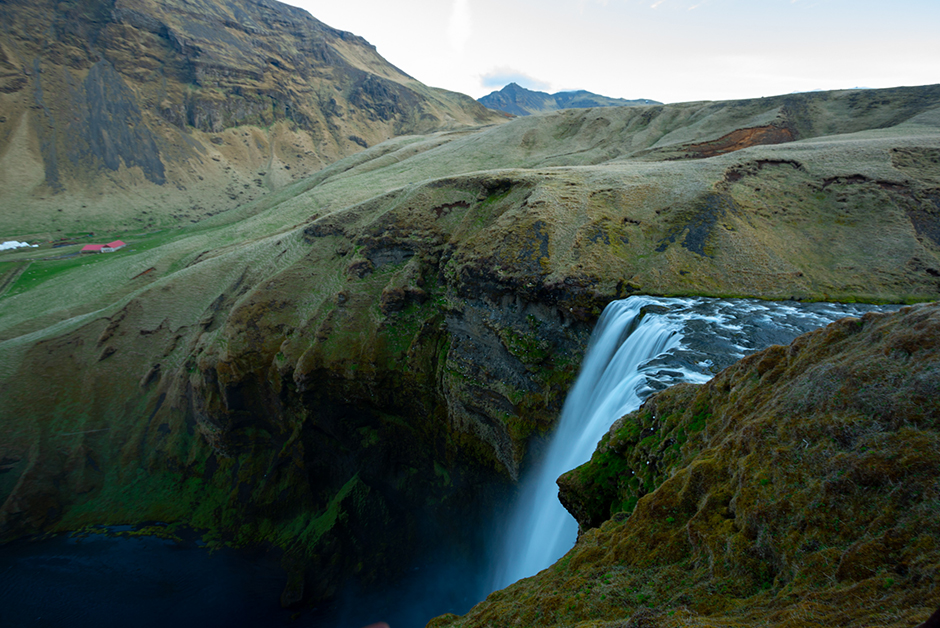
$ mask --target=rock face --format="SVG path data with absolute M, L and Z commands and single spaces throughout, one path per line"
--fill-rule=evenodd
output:
M 635 293 L 899 301 L 935 298 L 940 270 L 940 138 L 940 89 L 930 87 L 788 96 L 750 101 L 563 111 L 479 129 L 464 128 L 391 140 L 358 152 L 238 210 L 187 228 L 122 237 L 130 246 L 106 257 L 57 259 L 50 246 L 4 253 L 0 277 L 0 535 L 4 538 L 102 523 L 183 522 L 208 531 L 210 541 L 279 547 L 290 575 L 284 603 L 325 599 L 349 577 L 368 582 L 391 577 L 421 550 L 445 539 L 472 556 L 480 540 L 467 532 L 512 486 L 534 443 L 551 426 L 575 372 L 592 324 L 609 300 Z M 101 65 L 81 93 L 121 94 L 111 70 Z M 108 116 L 133 121 L 134 109 L 113 104 Z M 606 512 L 585 502 L 585 513 L 595 520 Z M 124 138 L 147 146 L 146 136 Z
M 4 426 L 11 428 L 2 453 L 11 466 L 0 524 L 7 537 L 104 521 L 184 520 L 237 544 L 270 544 L 282 549 L 294 583 L 307 576 L 306 601 L 327 598 L 353 574 L 367 585 L 404 569 L 425 548 L 461 535 L 465 553 L 479 552 L 481 520 L 517 478 L 530 437 L 548 430 L 577 368 L 590 328 L 585 308 L 594 306 L 576 293 L 522 292 L 460 262 L 464 244 L 527 195 L 527 187 L 471 177 L 398 198 L 396 210 L 372 212 L 389 198 L 316 220 L 284 239 L 263 244 L 294 260 L 277 271 L 259 266 L 231 274 L 231 259 L 194 260 L 189 269 L 214 293 L 179 295 L 176 281 L 134 298 L 111 316 L 79 327 L 49 344 L 25 345 L 19 373 L 5 380 Z M 70 427 L 44 435 L 35 428 L 63 422 Z M 53 441 L 62 437 L 71 439 L 66 457 Z M 43 408 L 33 402 L 42 380 Z M 139 350 L 151 357 L 141 372 Z M 205 308 L 196 319 L 186 309 Z M 487 206 L 486 219 L 472 209 Z M 296 585 L 284 599 L 296 601 Z M 24 414 L 35 419 L 15 427 Z
M 463 618 L 443 617 L 430 623 L 435 626 L 532 625 L 620 625 L 685 626 L 703 622 L 718 626 L 754 625 L 767 620 L 778 626 L 847 625 L 912 626 L 928 617 L 940 601 L 933 584 L 940 564 L 937 511 L 940 472 L 940 306 L 933 304 L 842 320 L 798 338 L 790 346 L 774 346 L 742 360 L 703 385 L 679 385 L 653 396 L 638 410 L 618 420 L 602 440 L 590 462 L 558 478 L 561 499 L 583 530 L 576 547 L 550 569 L 494 594 Z
M 583 90 L 563 92 L 553 94 L 525 89 L 514 82 L 479 99 L 477 101 L 489 108 L 519 116 L 524 116 L 570 108 L 584 108 L 622 106 L 661 105 L 658 101 L 646 99 L 636 99 L 632 100 L 606 97 Z
M 188 219 L 197 219 L 240 205 L 340 158 L 396 135 L 496 122 L 501 119 L 464 95 L 426 87 L 389 64 L 362 38 L 327 27 L 302 10 L 270 0 L 193 1 L 105 0 L 62 2 L 5 2 L 0 10 L 0 154 L 10 175 L 0 181 L 0 194 L 46 220 L 55 218 L 67 232 L 83 229 L 92 215 L 102 224 L 126 227 L 168 223 L 168 213 L 183 211 Z M 98 211 L 96 206 L 116 195 L 132 206 L 127 210 Z

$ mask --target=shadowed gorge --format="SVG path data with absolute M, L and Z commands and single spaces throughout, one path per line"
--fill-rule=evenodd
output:
M 938 601 L 934 578 L 938 567 L 936 518 L 939 463 L 937 442 L 938 398 L 937 332 L 940 328 L 940 309 L 935 304 L 906 308 L 895 314 L 871 313 L 842 320 L 741 360 L 704 385 L 678 384 L 648 399 L 640 409 L 617 420 L 600 442 L 592 460 L 559 478 L 560 500 L 578 521 L 582 532 L 575 547 L 552 567 L 492 595 L 464 617 L 440 617 L 429 626 L 552 625 L 616 626 L 627 625 L 804 626 L 808 619 L 830 626 L 912 626 L 930 614 Z
M 349 583 L 366 589 L 390 583 L 434 553 L 481 566 L 488 518 L 505 507 L 556 423 L 596 321 L 609 302 L 632 295 L 746 297 L 775 300 L 911 303 L 935 300 L 940 289 L 940 86 L 824 92 L 735 101 L 564 110 L 508 120 L 464 96 L 427 87 L 385 62 L 365 40 L 322 24 L 304 12 L 269 0 L 50 2 L 0 4 L 0 232 L 40 246 L 0 252 L 0 541 L 103 525 L 160 523 L 197 529 L 208 544 L 264 550 L 285 572 L 280 602 L 304 609 L 338 597 Z M 933 306 L 835 327 L 798 342 L 799 356 L 779 347 L 737 365 L 700 389 L 681 385 L 647 403 L 670 411 L 632 415 L 641 433 L 612 433 L 592 464 L 567 477 L 565 499 L 585 529 L 579 545 L 550 572 L 572 580 L 552 589 L 549 620 L 511 595 L 531 596 L 541 580 L 523 581 L 456 622 L 613 622 L 663 605 L 585 601 L 598 584 L 581 573 L 612 552 L 630 574 L 664 584 L 678 570 L 692 570 L 689 593 L 669 609 L 735 622 L 791 608 L 769 599 L 802 578 L 824 578 L 861 537 L 799 514 L 822 502 L 866 523 L 867 570 L 838 572 L 832 605 L 853 585 L 873 600 L 890 577 L 933 601 L 929 567 L 914 563 L 912 546 L 932 561 L 932 546 L 907 533 L 930 510 Z M 782 505 L 742 492 L 738 529 L 713 514 L 712 501 L 736 495 L 743 477 L 799 446 L 806 436 L 806 488 Z M 667 491 L 708 453 L 708 486 L 666 515 L 676 522 L 631 523 Z M 640 489 L 616 478 L 647 454 L 657 457 Z M 832 363 L 843 347 L 871 359 L 864 374 Z M 655 420 L 656 431 L 685 430 L 679 448 L 645 441 Z M 79 254 L 83 245 L 120 239 L 128 245 L 112 254 Z M 871 462 L 892 480 L 874 480 L 856 443 L 885 455 Z M 894 456 L 910 457 L 918 495 L 910 490 Z M 875 504 L 896 509 L 897 521 L 874 525 Z M 735 615 L 739 601 L 762 595 L 751 615 Z M 871 506 L 838 501 L 836 493 L 868 498 Z M 755 521 L 771 510 L 782 518 L 768 528 Z M 698 512 L 716 526 L 695 533 Z M 896 623 L 928 613 L 913 605 Z M 768 432 L 740 437 L 749 421 Z M 648 554 L 641 536 L 664 540 Z M 797 554 L 826 567 L 797 566 Z M 837 457 L 839 477 L 821 459 Z M 774 432 L 767 419 L 794 423 Z M 798 481 L 773 475 L 774 487 Z M 844 382 L 871 379 L 864 390 Z

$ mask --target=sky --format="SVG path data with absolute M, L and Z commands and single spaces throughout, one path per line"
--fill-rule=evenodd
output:
M 330 26 L 357 34 L 371 43 L 385 59 L 422 83 L 464 93 L 477 99 L 513 81 L 530 89 L 551 92 L 583 89 L 607 96 L 631 99 L 647 98 L 665 103 L 749 98 L 807 91 L 863 87 L 876 88 L 940 83 L 940 0 L 342 0 L 287 0 Z

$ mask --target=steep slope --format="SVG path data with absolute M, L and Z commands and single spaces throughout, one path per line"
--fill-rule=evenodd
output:
M 386 62 L 365 39 L 327 27 L 302 10 L 270 0 L 103 0 L 63 2 L 18 0 L 0 5 L 0 195 L 8 209 L 0 221 L 0 231 L 32 234 L 57 233 L 187 223 L 242 204 L 343 157 L 394 136 L 502 120 L 466 96 L 426 87 Z
M 75 252 L 81 244 L 4 252 L 0 261 L 0 428 L 1 537 L 105 523 L 184 521 L 231 542 L 280 546 L 293 578 L 285 599 L 296 600 L 306 572 L 307 600 L 325 598 L 349 576 L 368 581 L 392 577 L 423 547 L 454 540 L 472 555 L 478 541 L 467 531 L 510 487 L 527 462 L 530 444 L 552 425 L 595 318 L 609 300 L 633 293 L 726 295 L 808 299 L 925 300 L 937 297 L 940 269 L 940 88 L 936 87 L 801 95 L 725 103 L 577 110 L 517 119 L 503 125 L 397 138 L 357 153 L 250 204 L 185 229 L 127 236 L 127 250 L 89 258 L 42 259 Z
M 448 616 L 432 621 L 428 626 L 653 626 L 876 626 L 906 628 L 926 619 L 940 603 L 935 577 L 940 566 L 937 511 L 940 506 L 940 306 L 933 304 L 841 321 L 741 360 L 704 385 L 679 385 L 651 397 L 639 410 L 618 420 L 601 441 L 591 461 L 558 479 L 561 500 L 579 521 L 583 531 L 576 546 L 550 569 L 493 594 L 463 618 Z
M 570 108 L 582 108 L 647 105 L 659 105 L 659 102 L 647 99 L 638 99 L 632 100 L 607 97 L 582 90 L 563 92 L 552 94 L 526 89 L 515 83 L 510 83 L 500 90 L 493 92 L 477 100 L 488 108 L 520 116 L 525 116 Z

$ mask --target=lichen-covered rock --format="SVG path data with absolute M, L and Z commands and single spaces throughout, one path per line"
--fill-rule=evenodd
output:
M 774 346 L 741 360 L 704 385 L 677 385 L 650 398 L 640 409 L 616 421 L 590 461 L 559 478 L 562 499 L 583 530 L 575 547 L 552 567 L 492 595 L 462 618 L 438 619 L 434 626 L 551 625 L 612 626 L 624 624 L 664 627 L 706 624 L 717 626 L 771 625 L 778 626 L 912 626 L 926 618 L 940 603 L 934 582 L 940 566 L 938 509 L 940 505 L 940 304 L 932 304 L 844 319 L 798 338 L 789 346 Z

